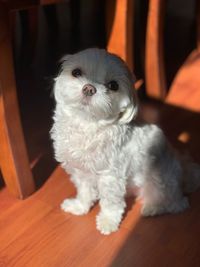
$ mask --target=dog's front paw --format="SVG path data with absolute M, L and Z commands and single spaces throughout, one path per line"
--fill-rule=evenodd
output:
M 119 222 L 111 217 L 111 216 L 105 214 L 101 212 L 101 213 L 98 214 L 96 218 L 96 224 L 97 228 L 102 234 L 107 235 L 118 230 L 119 226 Z
M 75 215 L 82 215 L 87 213 L 89 209 L 87 208 L 89 207 L 84 206 L 84 204 L 80 202 L 80 200 L 76 198 L 71 198 L 73 199 L 65 199 L 61 204 L 61 208 L 63 211 L 71 213 Z

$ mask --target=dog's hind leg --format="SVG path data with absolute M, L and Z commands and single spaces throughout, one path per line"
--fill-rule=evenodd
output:
M 189 204 L 187 198 L 183 196 L 183 195 L 179 187 L 173 188 L 168 188 L 163 185 L 155 183 L 151 182 L 145 182 L 141 189 L 141 190 L 140 194 L 142 199 L 143 205 L 141 210 L 141 214 L 144 216 L 151 216 L 158 215 L 166 213 L 177 213 L 182 211 L 189 207 Z

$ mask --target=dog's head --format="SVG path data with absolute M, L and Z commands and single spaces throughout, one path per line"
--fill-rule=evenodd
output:
M 84 116 L 93 120 L 104 122 L 104 123 L 109 122 L 117 121 L 122 124 L 130 122 L 137 115 L 137 103 L 136 94 L 133 88 L 134 80 L 129 70 L 123 61 L 115 55 L 109 53 L 102 49 L 97 49 L 93 48 L 82 51 L 73 55 L 68 55 L 63 58 L 62 69 L 56 80 L 54 89 L 56 101 L 66 109 L 73 109 L 74 115 L 79 114 L 79 116 Z

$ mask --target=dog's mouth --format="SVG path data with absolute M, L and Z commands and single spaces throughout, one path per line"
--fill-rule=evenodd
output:
M 93 97 L 89 96 L 82 96 L 81 100 L 81 104 L 85 105 L 85 106 L 90 104 L 91 102 L 91 98 Z

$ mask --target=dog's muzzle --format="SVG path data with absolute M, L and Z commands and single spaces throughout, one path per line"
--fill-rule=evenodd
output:
M 91 96 L 95 94 L 96 93 L 96 89 L 93 85 L 89 84 L 85 84 L 87 85 L 84 85 L 82 91 L 85 96 Z

